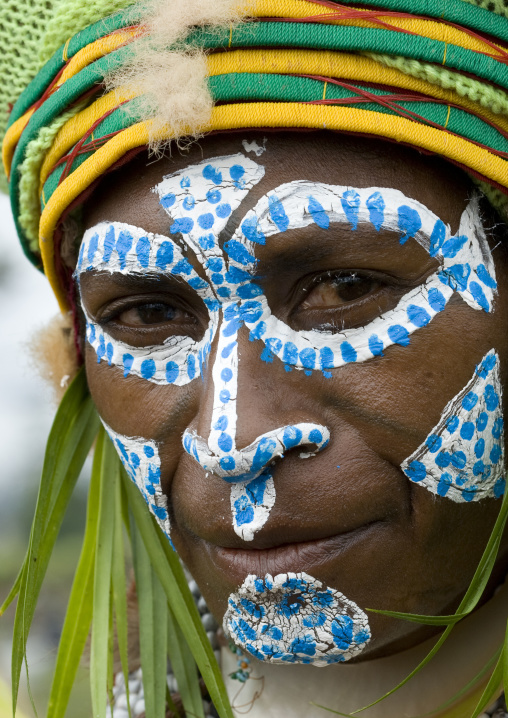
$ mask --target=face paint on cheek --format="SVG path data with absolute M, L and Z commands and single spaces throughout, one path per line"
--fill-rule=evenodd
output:
M 402 463 L 401 468 L 409 479 L 435 494 L 459 502 L 479 501 L 486 498 L 499 498 L 505 493 L 504 436 L 504 424 L 502 414 L 502 391 L 500 377 L 499 357 L 493 349 L 484 358 L 476 369 L 473 377 L 463 390 L 447 404 L 438 423 L 421 446 L 407 459 Z
M 129 437 L 118 434 L 104 422 L 102 422 L 104 427 L 115 447 L 126 471 L 141 493 L 150 510 L 162 530 L 170 541 L 170 521 L 169 517 L 167 499 L 162 490 L 160 481 L 161 465 L 157 443 L 138 437 Z
M 347 661 L 361 653 L 369 642 L 371 637 L 367 616 L 358 606 L 336 590 L 326 587 L 318 580 L 304 573 L 287 573 L 273 577 L 267 574 L 262 578 L 250 574 L 237 592 L 231 594 L 223 623 L 224 630 L 240 648 L 262 661 L 281 664 L 296 663 L 311 664 L 319 667 Z

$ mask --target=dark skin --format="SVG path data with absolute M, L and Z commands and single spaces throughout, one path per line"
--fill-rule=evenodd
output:
M 410 347 L 389 346 L 383 357 L 334 369 L 332 380 L 298 371 L 287 373 L 279 359 L 269 365 L 260 361 L 261 343 L 249 341 L 245 327 L 239 333 L 238 447 L 246 446 L 262 433 L 289 423 L 309 421 L 329 427 L 331 444 L 318 455 L 302 462 L 298 451 L 288 452 L 275 468 L 276 502 L 266 526 L 247 544 L 232 531 L 229 484 L 205 471 L 183 450 L 181 438 L 186 427 L 206 436 L 211 414 L 213 353 L 203 381 L 197 379 L 183 387 L 161 386 L 133 376 L 123 378 L 121 369 L 99 362 L 92 348 L 86 344 L 85 357 L 89 386 L 100 415 L 117 433 L 154 439 L 160 446 L 163 489 L 169 498 L 173 544 L 195 578 L 212 612 L 221 621 L 229 596 L 249 573 L 304 571 L 342 592 L 360 606 L 431 615 L 453 613 L 467 588 L 490 535 L 501 504 L 496 500 L 460 505 L 409 482 L 399 464 L 419 446 L 438 421 L 446 404 L 467 384 L 481 358 L 494 347 L 499 354 L 504 386 L 508 368 L 508 283 L 501 280 L 494 313 L 473 310 L 455 293 L 445 310 L 426 327 L 412 335 Z M 368 231 L 360 226 L 353 240 L 349 228 L 294 230 L 274 237 L 258 252 L 264 289 L 273 313 L 298 330 L 324 326 L 361 326 L 396 305 L 401 296 L 436 271 L 436 262 L 412 239 L 402 248 L 394 234 Z M 323 133 L 270 133 L 266 152 L 257 161 L 265 166 L 266 174 L 235 213 L 221 239 L 228 240 L 241 217 L 269 190 L 296 178 L 357 187 L 393 187 L 422 202 L 455 231 L 472 190 L 466 176 L 446 163 L 396 145 Z M 82 296 L 88 311 L 115 338 L 137 346 L 159 343 L 172 333 L 201 337 L 207 321 L 204 306 L 185 288 L 175 288 L 173 281 L 117 283 L 112 275 L 87 273 L 82 277 Z M 211 136 L 181 155 L 148 164 L 144 156 L 106 178 L 84 212 L 86 229 L 101 221 L 119 221 L 168 236 L 170 221 L 151 189 L 165 176 L 204 159 L 242 151 L 241 140 L 256 138 L 261 145 L 263 134 Z M 373 639 L 360 659 L 387 655 L 419 643 L 434 630 L 370 614 Z M 352 301 L 339 297 L 330 278 L 335 271 L 363 271 L 367 282 Z M 508 542 L 505 538 L 486 597 L 507 571 Z M 146 304 L 155 302 L 178 309 L 170 322 L 147 311 Z M 508 276 L 508 254 L 503 246 L 494 251 L 498 279 Z M 187 254 L 197 272 L 203 272 L 191 251 Z

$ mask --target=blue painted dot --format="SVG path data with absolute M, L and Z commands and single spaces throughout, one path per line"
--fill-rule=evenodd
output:
M 233 373 L 231 369 L 229 368 L 224 368 L 221 373 L 221 379 L 225 382 L 229 382 L 233 377 Z
M 369 337 L 368 343 L 369 349 L 373 356 L 383 356 L 383 352 L 384 346 L 382 341 L 375 333 Z
M 473 486 L 472 486 L 465 488 L 462 493 L 462 496 L 465 502 L 472 502 L 477 492 L 477 487 Z
M 356 230 L 358 225 L 359 217 L 359 211 L 361 200 L 360 195 L 354 190 L 346 190 L 341 197 L 341 204 L 347 219 L 351 225 L 352 230 Z
M 156 266 L 164 270 L 166 269 L 167 265 L 173 263 L 173 244 L 168 241 L 163 241 L 157 251 L 156 258 Z
M 222 196 L 221 192 L 217 189 L 212 189 L 207 192 L 207 193 L 206 197 L 209 203 L 213 204 L 217 204 L 221 201 L 222 197 Z
M 500 498 L 504 495 L 506 487 L 506 482 L 505 480 L 501 478 L 496 483 L 494 487 L 494 494 L 495 498 Z
M 497 363 L 497 356 L 493 353 L 486 357 L 476 369 L 477 375 L 485 379 L 487 376 Z
M 263 308 L 262 304 L 258 301 L 249 300 L 249 301 L 244 302 L 240 308 L 240 315 L 243 320 L 246 324 L 253 324 L 260 320 L 263 314 Z
M 501 448 L 499 444 L 495 444 L 491 450 L 490 455 L 490 460 L 493 464 L 497 464 L 499 461 L 501 457 L 502 451 L 501 453 Z
M 214 429 L 218 431 L 224 431 L 227 429 L 228 425 L 228 417 L 224 415 L 218 419 L 214 426 Z
M 224 250 L 233 261 L 245 266 L 252 264 L 256 262 L 256 258 L 250 254 L 244 245 L 240 242 L 236 240 L 230 240 L 224 243 Z
M 115 247 L 115 229 L 113 225 L 110 225 L 107 230 L 105 237 L 104 242 L 103 263 L 109 263 L 113 251 Z
M 485 439 L 481 438 L 476 442 L 474 451 L 477 458 L 480 459 L 483 457 L 485 450 Z
M 443 257 L 448 258 L 454 258 L 461 250 L 464 246 L 468 240 L 468 236 L 461 235 L 460 236 L 452 237 L 448 240 L 444 242 L 441 249 L 441 253 Z
M 123 371 L 124 378 L 128 376 L 131 370 L 134 361 L 134 357 L 130 354 L 126 353 L 125 355 L 124 353 L 122 360 L 124 368 L 124 373 Z
M 231 436 L 223 431 L 219 437 L 217 443 L 221 451 L 226 452 L 230 452 L 233 446 L 233 441 Z
M 155 452 L 154 451 L 153 447 L 149 446 L 150 445 L 145 445 L 143 448 L 144 453 L 147 458 L 153 458 Z
M 477 282 L 471 281 L 468 288 L 471 294 L 478 305 L 486 312 L 490 312 L 490 305 L 487 299 L 481 286 Z
M 453 416 L 453 417 L 448 418 L 446 422 L 446 427 L 450 434 L 452 434 L 456 431 L 459 426 L 460 422 L 459 418 L 457 416 Z
M 468 280 L 471 273 L 471 267 L 467 262 L 462 264 L 457 264 L 447 268 L 438 273 L 438 277 L 442 283 L 450 287 L 456 291 L 465 291 L 467 288 Z
M 403 346 L 407 346 L 410 344 L 410 340 L 409 333 L 406 328 L 401 325 L 393 325 L 388 328 L 388 335 L 392 342 L 399 345 Z
M 223 203 L 218 206 L 216 210 L 216 214 L 218 218 L 224 219 L 230 216 L 232 212 L 231 204 L 227 203 Z
M 156 365 L 153 359 L 147 359 L 142 362 L 140 369 L 141 376 L 145 379 L 151 379 L 155 373 L 156 369 Z
M 320 351 L 320 362 L 321 368 L 324 372 L 324 370 L 334 368 L 334 354 L 331 348 L 327 347 L 323 347 Z
M 475 431 L 475 426 L 473 422 L 465 422 L 462 426 L 460 431 L 460 435 L 463 440 L 469 441 L 473 438 Z
M 273 222 L 279 231 L 280 232 L 285 232 L 289 226 L 289 219 L 281 202 L 275 194 L 270 194 L 268 198 L 270 216 Z
M 98 244 L 99 236 L 96 232 L 92 237 L 89 242 L 87 256 L 89 263 L 93 263 L 94 258 L 98 248 Z M 84 245 L 83 248 L 84 251 Z
M 162 206 L 166 209 L 172 208 L 171 207 L 175 204 L 176 200 L 176 197 L 174 193 L 169 193 L 167 194 L 161 198 L 160 202 Z
M 273 356 L 278 354 L 282 348 L 282 343 L 280 339 L 276 338 L 267 338 L 265 341 L 265 347 L 261 355 L 262 360 L 268 363 L 273 363 Z
M 200 215 L 197 220 L 198 224 L 201 228 L 205 230 L 210 229 L 213 225 L 215 220 L 212 213 L 205 213 Z
M 257 297 L 262 295 L 263 291 L 261 286 L 253 282 L 251 282 L 237 288 L 236 294 L 238 298 L 245 299 L 249 299 Z
M 221 402 L 224 403 L 228 403 L 230 399 L 230 395 L 231 396 L 229 391 L 224 389 L 220 392 L 219 397 Z
M 484 431 L 487 426 L 488 422 L 488 416 L 486 412 L 481 412 L 476 421 L 476 426 L 477 430 L 481 432 Z
M 189 379 L 193 380 L 196 374 L 196 360 L 194 355 L 190 354 L 187 359 L 187 372 Z
M 216 290 L 218 295 L 222 298 L 226 299 L 231 297 L 231 292 L 230 288 L 221 286 Z
M 255 341 L 261 339 L 266 333 L 267 328 L 265 322 L 261 321 L 250 331 L 249 336 L 249 341 Z
M 407 314 L 409 321 L 413 324 L 418 327 L 424 327 L 431 321 L 431 317 L 427 311 L 422 307 L 413 304 L 408 306 L 407 310 Z
M 491 276 L 486 268 L 484 264 L 480 264 L 476 269 L 476 273 L 479 278 L 485 286 L 495 290 L 497 287 L 497 282 Z
M 443 497 L 447 494 L 449 489 L 452 484 L 452 476 L 448 473 L 443 473 L 440 478 L 438 485 L 437 490 L 438 495 Z
M 317 226 L 324 229 L 328 229 L 330 224 L 330 220 L 328 215 L 319 201 L 312 196 L 309 196 L 308 210 L 313 220 Z
M 485 468 L 486 468 L 484 463 L 481 459 L 474 464 L 473 468 L 473 472 L 474 476 L 479 476 L 484 474 L 485 472 Z
M 177 363 L 173 361 L 171 361 L 166 364 L 166 380 L 169 384 L 173 384 L 177 379 L 179 375 L 179 367 Z
M 133 242 L 133 238 L 131 234 L 126 230 L 121 230 L 118 237 L 116 244 L 116 250 L 120 260 L 120 268 L 124 269 L 126 265 L 126 260 L 128 252 L 131 250 Z
M 189 195 L 184 198 L 182 205 L 183 203 L 183 208 L 188 211 L 190 211 L 194 208 L 195 204 L 195 198 L 191 195 Z
M 462 403 L 462 407 L 467 411 L 471 411 L 476 405 L 478 401 L 478 395 L 471 391 L 463 398 Z
M 410 238 L 414 238 L 417 233 L 422 227 L 422 223 L 420 215 L 418 211 L 406 205 L 401 205 L 398 210 L 398 224 L 402 235 L 400 239 L 400 244 L 402 245 L 406 243 Z
M 493 412 L 499 405 L 499 397 L 493 386 L 490 384 L 485 387 L 484 394 L 486 407 L 489 412 Z
M 187 176 L 183 176 L 180 182 L 180 186 L 182 189 L 189 188 L 191 184 L 190 178 Z
M 262 245 L 266 245 L 266 238 L 264 234 L 260 229 L 258 225 L 258 219 L 255 214 L 251 214 L 242 222 L 241 227 L 243 233 L 246 239 L 254 243 Z
M 372 223 L 378 232 L 379 232 L 384 222 L 385 212 L 385 202 L 381 193 L 379 192 L 375 192 L 367 199 L 366 204 L 369 211 L 370 222 Z
M 467 461 L 466 454 L 462 451 L 456 451 L 451 453 L 451 464 L 457 469 L 464 469 L 466 465 Z
M 322 432 L 317 429 L 314 429 L 310 431 L 309 436 L 309 441 L 314 443 L 317 444 L 321 444 L 323 440 Z
M 185 217 L 183 218 L 177 218 L 171 226 L 170 231 L 171 234 L 177 234 L 179 233 L 186 234 L 193 230 L 194 224 L 194 220 L 190 217 Z
M 222 274 L 218 273 L 213 273 L 210 278 L 212 282 L 216 285 L 220 285 L 224 283 L 224 278 Z
M 114 353 L 114 348 L 112 343 L 108 342 L 106 346 L 106 355 L 108 362 L 109 365 L 111 366 Z
M 150 242 L 148 237 L 144 236 L 138 239 L 136 246 L 136 253 L 139 264 L 144 268 L 148 268 L 150 257 Z
M 441 449 L 442 443 L 442 439 L 439 435 L 431 434 L 426 440 L 426 444 L 428 448 L 431 453 L 437 453 Z
M 342 342 L 340 345 L 340 349 L 343 361 L 347 363 L 356 362 L 357 360 L 357 353 L 353 346 L 348 342 Z
M 492 434 L 493 438 L 499 440 L 503 432 L 504 426 L 504 421 L 502 417 L 498 417 L 495 421 L 492 430 Z
M 242 182 L 242 178 L 244 177 L 245 171 L 244 167 L 238 164 L 231 166 L 229 173 L 231 178 L 234 182 L 237 187 L 243 187 L 244 182 Z
M 220 170 L 213 167 L 210 163 L 203 169 L 202 173 L 203 177 L 208 180 L 213 182 L 214 184 L 219 185 L 222 183 L 222 174 Z
M 437 456 L 435 460 L 435 464 L 441 468 L 446 468 L 450 465 L 452 457 L 450 453 L 446 451 L 441 451 Z
M 288 450 L 296 446 L 300 445 L 303 436 L 302 431 L 298 428 L 294 426 L 287 426 L 284 430 L 283 439 L 283 443 L 286 449 Z
M 198 238 L 198 242 L 200 246 L 203 250 L 209 250 L 214 247 L 215 241 L 214 235 L 210 233 L 207 235 L 203 235 Z
M 311 348 L 307 348 L 300 351 L 299 355 L 302 366 L 306 369 L 311 370 L 315 368 L 316 360 L 316 351 Z
M 284 346 L 282 357 L 282 361 L 287 365 L 295 366 L 298 361 L 298 350 L 295 344 L 291 342 L 287 342 Z
M 237 341 L 234 341 L 225 347 L 224 347 L 221 353 L 222 358 L 227 359 L 231 354 L 233 350 L 237 345 Z
M 447 232 L 446 226 L 442 220 L 438 219 L 433 229 L 430 239 L 429 253 L 431 257 L 435 257 L 438 253 L 442 246 L 445 240 Z
M 429 304 L 434 311 L 438 313 L 444 310 L 446 306 L 446 300 L 444 296 L 441 291 L 435 288 L 431 288 L 428 294 L 428 298 Z

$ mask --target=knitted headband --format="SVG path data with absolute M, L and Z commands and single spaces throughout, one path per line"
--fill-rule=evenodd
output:
M 438 154 L 467 171 L 500 209 L 508 207 L 508 6 L 505 0 L 490 2 L 467 0 L 378 0 L 369 2 L 345 0 L 254 0 L 243 13 L 256 21 L 236 24 L 232 3 L 222 2 L 223 9 L 230 4 L 230 22 L 224 27 L 225 12 L 216 23 L 213 13 L 194 16 L 166 54 L 191 64 L 198 93 L 214 101 L 197 108 L 194 122 L 191 114 L 161 119 L 136 76 L 136 64 L 153 38 L 157 52 L 165 38 L 157 38 L 157 12 L 168 3 L 132 5 L 89 26 L 67 39 L 20 94 L 11 112 L 3 144 L 3 163 L 9 179 L 13 213 L 24 250 L 36 265 L 42 266 L 64 311 L 70 304 L 69 273 L 59 260 L 60 223 L 68 211 L 80 203 L 102 175 L 144 147 L 187 135 L 244 128 L 316 128 L 380 137 Z M 46 53 L 58 34 L 54 25 L 45 46 Z M 108 11 L 92 4 L 97 19 Z M 175 104 L 182 85 L 172 88 Z M 115 89 L 104 94 L 104 79 Z M 200 85 L 200 61 L 204 80 Z

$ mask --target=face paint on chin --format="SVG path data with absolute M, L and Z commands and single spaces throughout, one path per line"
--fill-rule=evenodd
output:
M 213 341 L 218 341 L 212 375 L 215 395 L 208 439 L 186 430 L 182 446 L 203 468 L 230 482 L 234 531 L 248 542 L 267 521 L 275 500 L 275 488 L 270 469 L 272 462 L 291 449 L 300 449 L 301 459 L 325 448 L 330 437 L 327 427 L 308 422 L 281 427 L 258 437 L 250 446 L 238 450 L 236 443 L 237 403 L 238 370 L 238 331 L 244 324 L 250 331 L 250 340 L 264 342 L 261 359 L 268 364 L 278 357 L 289 371 L 295 368 L 309 375 L 320 369 L 326 377 L 331 377 L 331 370 L 352 362 L 362 362 L 382 354 L 392 344 L 408 346 L 411 334 L 429 323 L 445 306 L 456 290 L 472 308 L 491 312 L 496 289 L 494 265 L 479 215 L 477 197 L 472 200 L 464 213 L 457 236 L 425 206 L 396 190 L 375 188 L 357 189 L 300 180 L 273 189 L 240 221 L 231 239 L 221 249 L 218 238 L 235 210 L 264 174 L 263 168 L 242 154 L 208 160 L 165 178 L 155 189 L 172 222 L 170 232 L 183 238 L 196 255 L 206 275 L 207 282 L 199 276 L 174 240 L 120 223 L 103 223 L 85 233 L 76 274 L 91 270 L 137 274 L 173 274 L 186 281 L 205 303 L 211 319 L 200 343 L 187 336 L 172 336 L 159 346 L 135 348 L 112 339 L 87 313 L 87 338 L 100 360 L 122 368 L 125 376 L 134 375 L 155 383 L 182 386 L 203 374 Z M 295 331 L 272 314 L 262 289 L 251 276 L 257 263 L 255 246 L 265 244 L 270 236 L 313 224 L 325 229 L 337 223 L 349 225 L 354 232 L 360 224 L 399 233 L 401 245 L 414 237 L 439 263 L 439 269 L 422 285 L 408 292 L 395 308 L 364 327 L 329 333 L 321 331 Z
M 472 378 L 465 388 L 446 405 L 439 422 L 432 430 L 423 444 L 401 464 L 401 468 L 409 479 L 433 493 L 456 502 L 479 501 L 486 498 L 501 498 L 505 491 L 504 440 L 504 422 L 502 416 L 502 390 L 500 376 L 499 356 L 493 349 L 483 359 L 477 367 Z
M 325 586 L 318 580 L 304 573 L 287 573 L 273 577 L 267 574 L 263 577 L 249 575 L 239 589 L 229 597 L 228 606 L 223 622 L 224 632 L 243 650 L 262 661 L 277 664 L 303 663 L 321 667 L 347 661 L 363 652 L 371 637 L 367 615 L 355 604 L 338 591 Z

